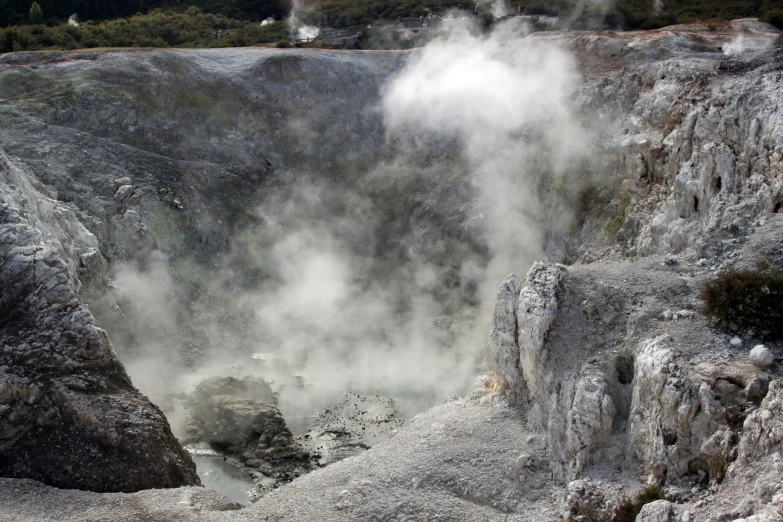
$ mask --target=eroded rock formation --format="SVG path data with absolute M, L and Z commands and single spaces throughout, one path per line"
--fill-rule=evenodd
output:
M 30 186 L 13 184 L 14 168 L 4 156 L 0 156 L 0 473 L 5 477 L 31 478 L 59 487 L 101 491 L 131 492 L 146 489 L 200 484 L 193 462 L 174 437 L 162 412 L 135 389 L 112 347 L 106 332 L 95 326 L 92 314 L 78 301 L 78 284 L 72 274 L 77 271 L 63 259 L 58 248 L 72 247 L 65 241 L 59 243 L 44 235 L 62 222 L 55 218 L 49 228 L 39 229 L 30 206 L 44 207 L 55 216 L 67 212 L 54 201 L 43 199 L 29 200 L 23 191 Z

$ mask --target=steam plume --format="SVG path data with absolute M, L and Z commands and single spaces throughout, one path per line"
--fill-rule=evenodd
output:
M 580 183 L 572 175 L 587 152 L 587 139 L 570 101 L 578 80 L 574 63 L 567 52 L 525 36 L 525 27 L 516 21 L 499 26 L 489 37 L 477 35 L 467 26 L 460 26 L 415 52 L 382 92 L 379 104 L 395 160 L 378 162 L 351 185 L 330 181 L 329 173 L 291 173 L 291 183 L 265 198 L 256 210 L 258 224 L 232 239 L 232 251 L 216 273 L 160 261 L 145 267 L 124 266 L 117 272 L 118 301 L 132 303 L 146 328 L 125 337 L 112 335 L 118 343 L 138 346 L 129 368 L 138 386 L 149 395 L 161 393 L 142 379 L 147 368 L 163 368 L 173 383 L 174 367 L 180 365 L 179 389 L 195 385 L 201 377 L 221 373 L 257 373 L 280 383 L 297 372 L 324 389 L 386 394 L 398 398 L 409 414 L 422 410 L 453 394 L 466 394 L 476 374 L 482 371 L 482 351 L 496 286 L 509 271 L 524 272 L 531 261 L 542 256 L 546 238 L 569 223 L 569 212 L 547 210 Z M 208 345 L 198 369 L 183 369 L 177 359 L 163 355 L 173 345 Z M 413 208 L 417 225 L 398 236 L 387 231 L 412 216 L 396 207 Z M 237 267 L 259 273 L 257 286 L 244 289 L 238 282 Z M 251 353 L 263 353 L 270 364 L 252 367 Z M 185 297 L 190 287 L 198 287 L 197 298 Z M 423 198 L 418 210 L 411 202 Z

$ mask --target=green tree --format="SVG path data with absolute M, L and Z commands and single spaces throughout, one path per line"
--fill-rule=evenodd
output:
M 36 0 L 34 1 L 30 9 L 29 14 L 29 19 L 30 23 L 34 25 L 43 23 L 43 11 L 41 7 Z

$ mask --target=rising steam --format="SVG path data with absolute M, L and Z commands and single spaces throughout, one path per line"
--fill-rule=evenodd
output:
M 580 183 L 572 176 L 588 147 L 582 124 L 569 102 L 578 81 L 574 62 L 565 51 L 525 36 L 525 27 L 516 22 L 503 25 L 488 36 L 477 35 L 468 25 L 457 27 L 413 53 L 381 93 L 378 103 L 395 160 L 379 161 L 352 185 L 330 182 L 327 173 L 290 173 L 291 184 L 266 197 L 255 211 L 257 224 L 232 239 L 231 252 L 214 273 L 157 259 L 145 266 L 122 265 L 115 274 L 117 299 L 128 310 L 135 308 L 143 326 L 112 337 L 119 346 L 136 346 L 125 358 L 135 383 L 155 400 L 165 403 L 166 390 L 156 389 L 160 381 L 181 388 L 194 385 L 203 376 L 224 373 L 257 373 L 279 383 L 297 374 L 323 388 L 390 395 L 412 414 L 455 394 L 465 394 L 483 366 L 482 352 L 496 286 L 509 271 L 524 272 L 531 261 L 544 255 L 545 242 L 569 223 L 569 213 L 551 206 Z M 182 361 L 167 354 L 182 345 L 205 346 L 198 367 L 185 369 Z M 419 223 L 399 238 L 390 232 L 408 219 Z M 242 285 L 239 271 L 256 274 L 254 285 Z M 410 208 L 417 199 L 428 202 L 412 215 L 396 208 Z M 441 202 L 436 195 L 441 187 L 448 187 Z M 198 298 L 184 297 L 196 286 Z
M 305 0 L 292 0 L 292 7 L 287 20 L 290 32 L 293 35 L 298 39 L 313 39 L 319 34 L 319 30 L 317 27 L 306 24 L 301 19 L 301 14 L 305 8 Z
M 553 171 L 557 176 L 564 176 L 569 166 L 585 154 L 586 137 L 571 110 L 567 98 L 576 85 L 576 69 L 572 58 L 557 47 L 521 38 L 525 27 L 518 23 L 502 25 L 487 38 L 474 35 L 464 26 L 434 42 L 415 55 L 386 91 L 383 102 L 387 125 L 391 133 L 441 135 L 458 138 L 464 145 L 470 164 L 471 180 L 479 195 L 478 204 L 483 223 L 483 232 L 490 246 L 491 263 L 486 273 L 487 290 L 492 293 L 497 283 L 508 271 L 519 270 L 541 254 L 543 231 L 540 218 L 539 194 L 533 189 L 542 173 Z

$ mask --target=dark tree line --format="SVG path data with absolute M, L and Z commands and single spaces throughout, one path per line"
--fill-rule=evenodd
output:
M 47 23 L 61 23 L 75 13 L 81 20 L 100 20 L 133 15 L 140 12 L 145 13 L 152 9 L 161 8 L 183 11 L 190 6 L 195 6 L 208 13 L 214 13 L 241 20 L 259 21 L 269 17 L 282 18 L 290 11 L 290 0 L 106 0 L 37 0 L 43 11 L 44 18 Z M 0 0 L 0 27 L 29 23 L 29 14 L 33 0 Z

